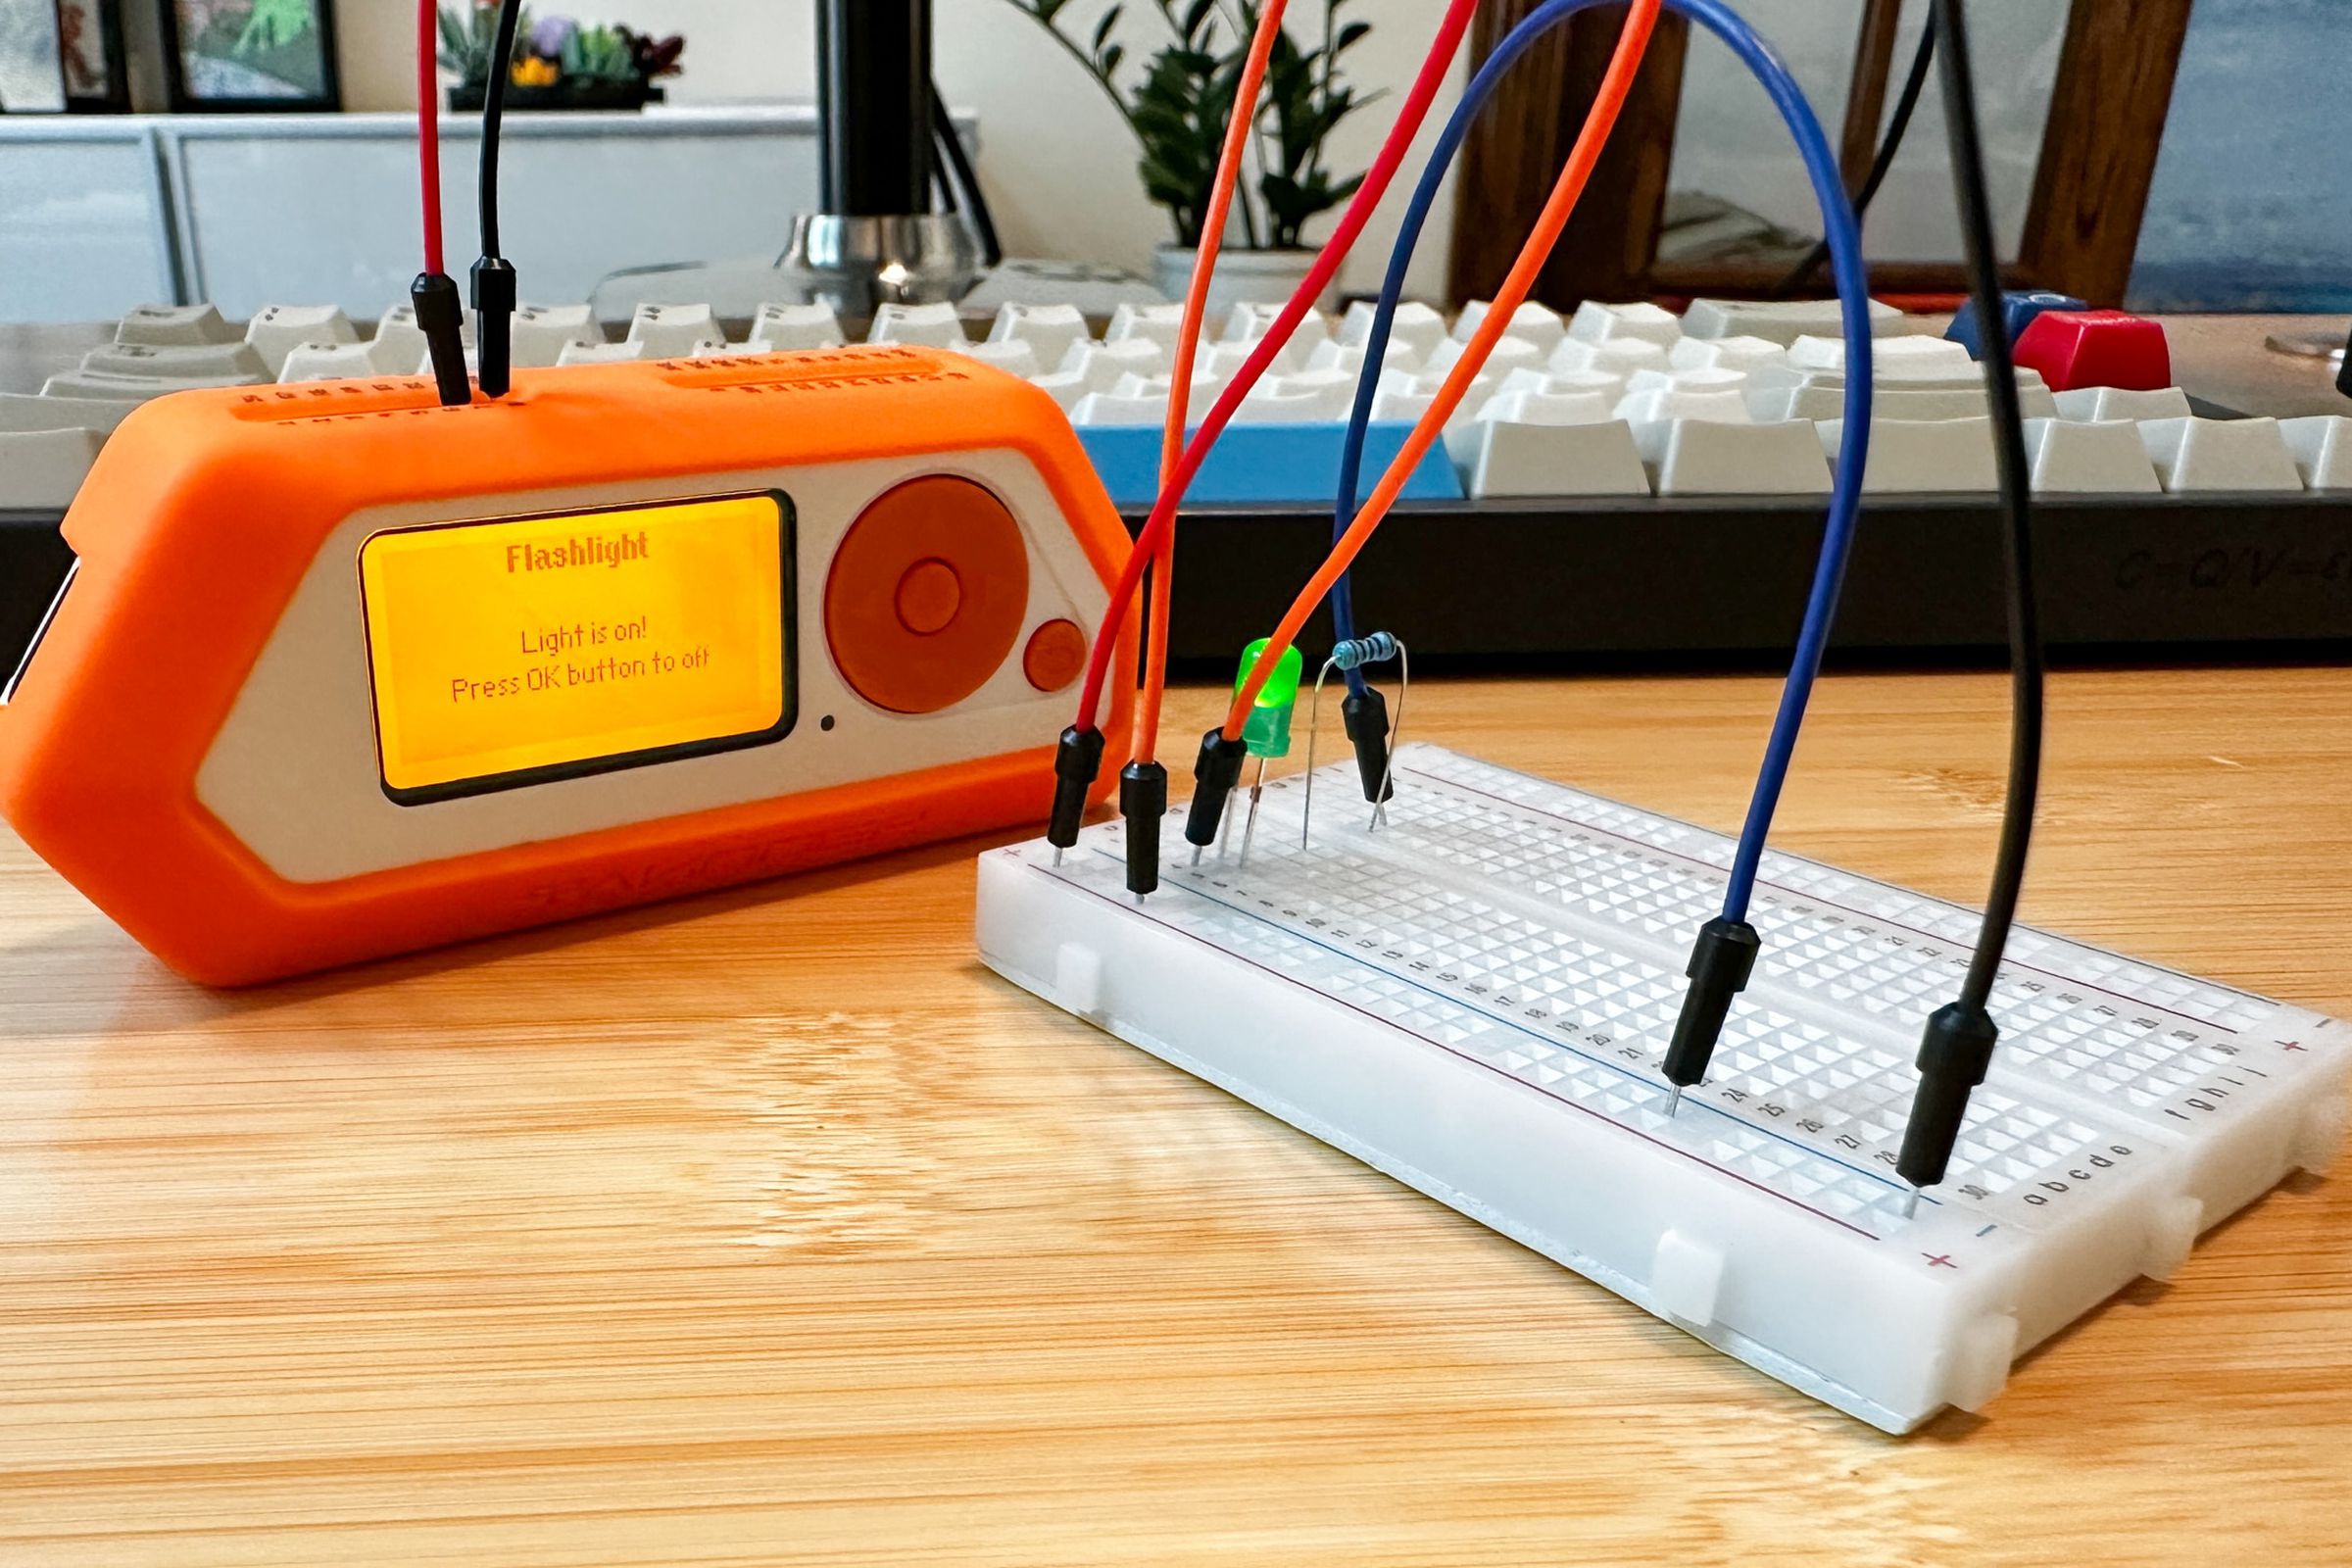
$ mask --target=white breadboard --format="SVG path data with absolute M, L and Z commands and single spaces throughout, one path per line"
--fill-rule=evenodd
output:
M 1696 927 L 1718 909 L 1731 839 L 1432 747 L 1403 748 L 1387 823 L 1371 830 L 1351 760 L 1318 774 L 1312 848 L 1300 849 L 1301 778 L 1271 782 L 1246 860 L 1238 794 L 1224 848 L 1194 867 L 1172 811 L 1164 885 L 1140 905 L 1124 891 L 1121 828 L 1090 828 L 1057 869 L 1042 841 L 980 858 L 977 938 L 984 960 L 1010 980 L 1562 1263 L 1757 1368 L 1886 1431 L 1907 1432 L 1947 1404 L 1978 1409 L 2004 1384 L 2014 1358 L 2140 1275 L 2169 1276 L 2202 1232 L 2299 1168 L 2319 1171 L 2343 1142 L 2352 1030 L 2317 1014 L 2030 930 L 2017 931 L 1992 1007 L 2002 1031 L 1992 1077 L 1978 1091 L 1947 1180 L 1905 1218 L 1906 1186 L 1893 1174 L 1923 1020 L 1954 992 L 1979 917 L 1964 908 L 1781 854 L 1768 856 L 1751 914 L 1764 950 L 1702 1084 L 1670 1119 L 1661 1066 Z

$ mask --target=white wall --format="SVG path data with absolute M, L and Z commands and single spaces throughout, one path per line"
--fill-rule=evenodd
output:
M 980 172 L 1007 249 L 1014 254 L 1090 261 L 1148 270 L 1152 246 L 1171 237 L 1164 217 L 1145 200 L 1135 172 L 1136 152 L 1121 121 L 1091 78 L 1007 0 L 937 0 L 937 73 L 948 100 L 978 114 L 983 145 Z M 586 0 L 576 12 L 586 20 L 619 20 L 645 31 L 687 35 L 686 74 L 671 85 L 671 100 L 681 105 L 813 97 L 813 8 L 808 0 L 612 0 L 611 13 Z M 1374 24 L 1374 33 L 1348 57 L 1351 74 L 1364 88 L 1389 88 L 1390 102 L 1360 114 L 1333 138 L 1331 162 L 1351 172 L 1367 163 L 1388 127 L 1387 115 L 1426 54 L 1438 8 L 1428 0 L 1355 0 L 1350 13 Z M 352 109 L 399 109 L 413 104 L 412 11 L 397 0 L 347 0 L 338 13 L 346 104 Z M 1417 293 L 1442 294 L 1453 209 L 1449 186 L 1419 248 L 1412 286 Z M 1395 236 L 1394 222 L 1374 222 L 1342 278 L 1348 289 L 1376 289 Z M 1122 33 L 1133 55 L 1148 53 L 1161 35 L 1151 8 L 1130 3 Z M 1064 15 L 1064 29 L 1089 37 L 1105 0 L 1074 0 Z M 1427 129 L 1397 184 L 1410 188 L 1435 128 Z M 1294 24 L 1302 33 L 1322 8 L 1300 0 Z M 1437 122 L 1452 106 L 1450 88 L 1431 117 Z M 1386 206 L 1401 207 L 1400 191 Z

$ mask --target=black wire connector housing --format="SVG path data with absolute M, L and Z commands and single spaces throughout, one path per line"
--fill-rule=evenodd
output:
M 1679 1088 L 1690 1088 L 1702 1080 L 1733 1002 L 1749 980 L 1761 944 L 1757 933 L 1750 924 L 1718 916 L 1702 925 L 1686 972 L 1690 981 L 1663 1064 L 1664 1076 Z
M 1054 760 L 1055 790 L 1047 838 L 1059 851 L 1076 846 L 1089 796 L 1099 775 L 1106 740 L 1100 730 L 1075 726 L 1066 727 L 1059 737 Z
M 1361 693 L 1350 693 L 1342 705 L 1345 731 L 1356 758 L 1365 802 L 1377 806 L 1394 797 L 1394 783 L 1389 770 L 1390 711 L 1384 696 L 1378 689 L 1366 686 Z
M 470 272 L 471 302 L 475 312 L 479 386 L 486 398 L 503 398 L 511 388 L 512 321 L 518 301 L 515 270 L 504 258 L 485 256 L 476 261 Z
M 1974 1089 L 1985 1078 L 1997 1038 L 1997 1027 L 1985 1008 L 1957 1001 L 1938 1009 L 1929 1018 L 1917 1063 L 1922 1076 L 1896 1163 L 1897 1173 L 1915 1188 L 1931 1188 L 1942 1182 Z
M 462 407 L 470 403 L 471 393 L 463 345 L 464 309 L 455 281 L 443 272 L 420 272 L 412 284 L 411 297 L 417 324 L 425 338 L 440 402 L 446 407 Z
M 1216 842 L 1231 793 L 1238 785 L 1248 752 L 1247 743 L 1241 739 L 1226 740 L 1221 728 L 1211 728 L 1203 737 L 1195 771 L 1196 789 L 1189 808 L 1185 837 L 1195 847 L 1207 848 Z
M 1154 893 L 1159 883 L 1161 823 L 1168 807 L 1168 778 L 1163 764 L 1133 761 L 1120 772 L 1119 807 L 1126 830 L 1126 889 L 1139 897 Z

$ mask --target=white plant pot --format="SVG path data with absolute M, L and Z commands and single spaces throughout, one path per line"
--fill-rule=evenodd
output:
M 1245 303 L 1284 304 L 1292 297 L 1311 268 L 1315 253 L 1305 250 L 1263 251 L 1226 247 L 1220 252 L 1208 293 L 1204 329 L 1213 337 L 1234 305 Z M 1195 251 L 1184 246 L 1162 245 L 1154 252 L 1154 282 L 1161 294 L 1171 300 L 1182 300 L 1189 288 L 1195 264 Z

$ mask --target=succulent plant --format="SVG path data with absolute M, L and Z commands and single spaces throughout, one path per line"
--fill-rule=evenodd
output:
M 680 34 L 659 39 L 618 24 L 584 26 L 569 16 L 549 16 L 534 22 L 527 7 L 519 15 L 514 58 L 506 64 L 514 81 L 523 86 L 552 87 L 568 77 L 583 82 L 645 82 L 680 72 L 685 40 Z M 468 87 L 478 87 L 488 80 L 496 38 L 499 0 L 459 0 L 439 7 L 440 62 Z

